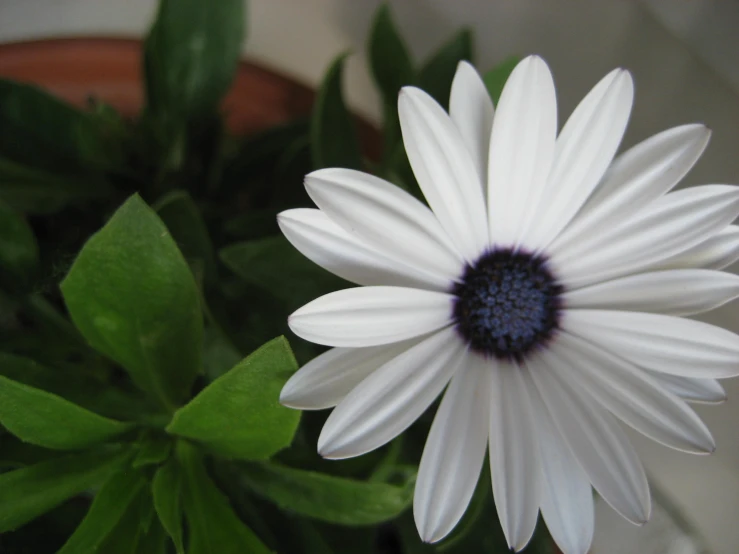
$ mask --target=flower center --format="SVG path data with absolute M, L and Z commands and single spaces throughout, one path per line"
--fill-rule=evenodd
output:
M 563 288 L 554 278 L 547 267 L 546 258 L 508 249 L 500 249 L 486 252 L 472 265 L 467 266 L 460 282 L 454 285 L 452 292 L 456 297 L 453 316 L 459 333 L 472 349 L 484 355 L 504 359 L 522 360 L 526 354 L 539 347 L 552 337 L 558 326 Z

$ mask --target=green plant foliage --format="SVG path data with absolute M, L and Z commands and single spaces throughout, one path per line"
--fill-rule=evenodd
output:
M 172 112 L 181 117 L 198 117 L 214 109 L 230 85 L 239 59 L 244 32 L 244 2 L 240 0 L 220 0 L 212 4 L 196 0 L 161 0 L 156 20 L 145 43 L 144 65 L 146 76 L 147 110 L 155 113 Z
M 371 525 L 393 518 L 409 507 L 412 500 L 415 481 L 415 473 L 408 474 L 401 485 L 396 485 L 380 482 L 365 482 L 287 467 L 275 463 L 245 464 L 241 473 L 241 478 L 245 485 L 261 496 L 269 500 L 285 510 L 330 523 L 345 525 Z
M 221 250 L 219 254 L 223 262 L 243 280 L 248 283 L 268 290 L 277 297 L 286 301 L 287 309 L 294 310 L 312 299 L 336 290 L 354 285 L 332 274 L 310 261 L 292 246 L 284 236 L 279 236 L 233 244 Z
M 152 409 L 143 400 L 80 371 L 75 371 L 70 368 L 66 370 L 56 367 L 52 368 L 26 357 L 0 352 L 0 375 L 12 380 L 62 397 L 89 410 L 116 419 L 136 419 Z
M 21 289 L 33 278 L 38 265 L 38 246 L 32 230 L 24 218 L 0 200 L 0 286 L 5 286 L 17 290 Z
M 130 506 L 135 504 L 141 492 L 145 490 L 146 481 L 143 475 L 135 471 L 128 470 L 113 475 L 102 487 L 95 497 L 85 518 L 58 554 L 71 554 L 101 551 L 100 547 L 107 537 L 116 527 L 126 513 Z
M 246 552 L 257 554 L 266 554 L 270 551 L 249 528 L 240 520 L 231 507 L 227 498 L 216 486 L 208 475 L 199 453 L 193 447 L 180 442 L 178 452 L 182 467 L 184 485 L 183 490 L 183 505 L 189 528 L 188 554 L 242 554 Z
M 164 462 L 169 457 L 172 447 L 172 442 L 169 438 L 162 435 L 147 434 L 137 443 L 138 451 L 132 463 L 133 468 L 139 468 L 151 465 L 158 465 Z
M 299 412 L 281 406 L 278 401 L 279 392 L 287 379 L 298 367 L 286 339 L 280 337 L 266 344 L 209 385 L 185 406 L 177 411 L 167 429 L 170 433 L 197 441 L 221 456 L 243 459 L 264 459 L 290 444 L 299 421 Z
M 0 423 L 13 434 L 26 442 L 52 449 L 77 449 L 104 441 L 121 434 L 131 428 L 131 424 L 115 421 L 91 412 L 56 395 L 24 385 L 0 376 Z
M 173 458 L 157 470 L 151 485 L 154 504 L 159 520 L 174 544 L 178 554 L 184 554 L 183 529 L 182 522 L 183 518 L 182 507 L 182 488 L 183 484 L 182 473 L 177 460 Z
M 168 409 L 172 409 L 186 397 L 200 368 L 202 341 L 202 323 L 198 290 L 190 270 L 165 226 L 152 210 L 137 196 L 133 196 L 118 210 L 105 227 L 87 242 L 61 286 L 65 301 L 75 324 L 94 348 L 122 365 L 137 385 L 149 393 Z
M 397 99 L 399 91 L 403 86 L 414 84 L 416 80 L 416 73 L 413 62 L 407 48 L 394 23 L 390 9 L 386 3 L 378 8 L 369 36 L 368 50 L 371 73 L 380 91 L 383 104 L 383 156 L 382 163 L 384 168 L 390 164 L 393 154 L 398 148 L 401 137 L 397 108 Z
M 165 196 L 153 206 L 164 223 L 188 263 L 201 265 L 203 269 L 205 282 L 212 285 L 217 279 L 215 257 L 212 244 L 204 221 L 197 206 L 186 191 L 175 191 Z
M 505 83 L 513 70 L 520 60 L 519 57 L 514 56 L 508 58 L 483 75 L 483 80 L 491 97 L 496 105 L 499 100 Z
M 47 214 L 56 212 L 71 204 L 81 203 L 111 195 L 112 189 L 109 183 L 99 176 L 63 176 L 58 173 L 20 164 L 0 156 L 0 199 L 19 212 L 34 214 Z
M 448 108 L 451 85 L 459 62 L 465 60 L 472 62 L 473 54 L 472 35 L 470 31 L 465 29 L 457 34 L 434 54 L 430 58 L 419 70 L 419 86 L 433 97 L 444 107 Z
M 51 171 L 70 174 L 85 175 L 98 169 L 118 165 L 121 160 L 117 142 L 105 132 L 105 128 L 93 115 L 82 112 L 74 108 L 36 87 L 0 79 L 0 156 L 19 163 Z
M 151 499 L 146 490 L 141 489 L 134 500 L 127 508 L 124 514 L 112 530 L 107 535 L 96 551 L 106 554 L 164 554 L 168 553 L 166 533 L 158 521 L 151 519 L 151 514 L 145 512 L 147 508 L 151 509 Z
M 342 167 L 356 169 L 362 169 L 361 152 L 352 116 L 345 103 L 342 91 L 342 75 L 347 54 L 342 54 L 335 59 L 326 74 L 317 95 L 311 126 L 311 151 L 314 168 L 333 167 Z
M 0 533 L 14 529 L 55 507 L 65 500 L 101 483 L 116 471 L 120 469 L 129 457 L 128 451 L 110 450 L 90 451 L 50 460 L 31 466 L 0 474 Z
M 374 79 L 380 91 L 384 103 L 396 110 L 397 96 L 398 92 L 402 86 L 413 84 L 415 77 L 414 66 L 406 45 L 399 33 L 394 22 L 388 4 L 383 4 L 378 8 L 369 34 L 368 49 L 370 68 Z

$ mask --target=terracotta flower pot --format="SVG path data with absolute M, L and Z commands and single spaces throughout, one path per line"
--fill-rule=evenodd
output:
M 74 105 L 82 107 L 90 97 L 96 97 L 113 106 L 126 116 L 135 116 L 144 104 L 141 65 L 142 41 L 133 39 L 99 38 L 72 38 L 30 41 L 0 45 L 0 77 L 35 84 Z M 222 105 L 228 128 L 234 134 L 248 134 L 310 114 L 315 94 L 310 88 L 292 79 L 252 62 L 242 61 L 239 66 L 231 88 Z M 377 131 L 365 121 L 358 119 L 359 133 L 366 155 L 375 160 L 379 150 L 379 137 Z

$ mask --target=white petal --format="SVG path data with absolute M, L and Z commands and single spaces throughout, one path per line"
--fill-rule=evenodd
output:
M 562 551 L 568 554 L 585 554 L 589 551 L 594 531 L 594 506 L 592 488 L 587 476 L 552 422 L 550 417 L 537 390 L 530 389 L 535 416 L 541 456 L 542 480 L 540 504 L 541 513 L 552 537 Z
M 534 531 L 538 515 L 541 470 L 540 465 L 535 423 L 527 385 L 523 373 L 526 369 L 514 363 L 491 362 L 492 390 L 491 406 L 489 454 L 494 497 L 499 519 L 509 546 L 516 551 L 522 550 L 528 543 Z
M 466 347 L 451 327 L 435 334 L 388 362 L 372 373 L 348 394 L 331 413 L 324 426 L 318 440 L 318 452 L 326 458 L 339 459 L 357 456 L 378 448 L 394 438 L 408 427 L 426 410 L 442 391 L 465 358 Z
M 587 236 L 597 228 L 607 228 L 616 225 L 674 187 L 694 165 L 704 150 L 710 137 L 710 130 L 698 123 L 672 128 L 651 137 L 619 156 L 612 164 L 594 192 L 570 224 L 547 249 L 550 253 L 559 252 L 572 241 L 576 241 L 583 236 Z
M 289 327 L 295 334 L 308 341 L 329 346 L 354 347 L 373 346 L 397 342 L 437 330 L 450 324 L 454 297 L 448 294 L 401 287 L 360 287 L 333 292 L 323 296 L 301 307 L 288 318 Z
M 510 247 L 517 244 L 532 220 L 534 208 L 546 183 L 554 154 L 557 126 L 557 114 L 556 97 L 553 80 L 547 64 L 537 56 L 529 56 L 520 62 L 513 71 L 505 84 L 493 122 L 488 167 L 488 211 L 491 243 Z
M 706 185 L 677 191 L 657 199 L 650 206 L 619 226 L 592 234 L 566 250 L 552 257 L 552 264 L 568 288 L 573 289 L 621 276 L 642 271 L 659 264 L 663 261 L 705 240 L 730 223 L 739 213 L 739 187 L 724 185 Z
M 739 226 L 729 225 L 711 237 L 693 247 L 678 254 L 662 262 L 661 267 L 667 268 L 698 267 L 710 269 L 724 269 L 739 260 Z
M 627 125 L 633 101 L 633 83 L 630 73 L 618 68 L 602 79 L 579 104 L 566 123 L 557 139 L 552 168 L 534 219 L 536 225 L 532 226 L 532 232 L 525 242 L 529 248 L 541 250 L 553 241 L 559 233 L 570 221 L 590 195 L 606 171 L 615 154 Z
M 425 92 L 414 87 L 404 87 L 401 91 L 398 102 L 399 116 L 405 149 L 414 173 L 426 199 L 443 227 L 467 261 L 474 261 L 487 245 L 488 230 L 481 183 L 474 161 L 459 131 L 448 115 L 438 103 Z
M 675 449 L 702 454 L 715 451 L 715 443 L 708 428 L 684 401 L 665 390 L 645 372 L 627 361 L 572 335 L 563 332 L 550 347 L 551 354 L 559 357 L 564 362 L 551 367 L 552 371 L 559 372 L 560 379 L 569 379 L 601 405 L 633 428 L 656 441 Z M 566 373 L 561 372 L 566 367 Z
M 553 421 L 595 488 L 608 504 L 624 517 L 637 524 L 643 524 L 648 520 L 651 509 L 650 494 L 645 472 L 637 455 L 624 433 L 610 415 L 582 394 L 576 392 L 559 378 L 551 368 L 561 362 L 553 356 L 532 357 L 528 362 L 533 379 Z
M 334 348 L 316 357 L 291 376 L 284 386 L 280 394 L 280 403 L 289 407 L 304 410 L 314 410 L 334 407 L 356 386 L 372 372 L 419 342 L 419 338 L 388 345 L 362 348 Z
M 727 397 L 726 393 L 721 384 L 716 379 L 707 379 L 683 377 L 666 374 L 652 371 L 646 371 L 650 376 L 665 389 L 689 402 L 706 403 L 720 403 L 725 401 Z
M 441 540 L 454 528 L 466 510 L 474 492 L 484 460 L 487 445 L 490 398 L 490 368 L 483 363 L 476 363 L 470 354 L 452 380 L 439 407 L 426 442 L 420 464 L 415 489 L 413 508 L 414 517 L 419 534 L 423 541 L 432 543 Z
M 461 272 L 463 264 L 460 256 L 432 212 L 419 201 L 395 185 L 374 176 L 353 170 L 332 168 L 315 171 L 305 177 L 305 187 L 313 201 L 335 222 L 351 234 L 355 234 L 375 250 L 393 259 L 450 280 L 456 279 Z
M 704 378 L 727 378 L 739 375 L 739 336 L 725 329 L 699 321 L 665 315 L 605 310 L 565 310 L 562 327 L 573 334 L 590 341 L 622 357 L 643 368 L 678 376 Z
M 678 316 L 695 314 L 711 310 L 739 296 L 739 276 L 724 272 L 700 269 L 677 269 L 632 275 L 593 285 L 565 293 L 563 297 L 567 308 L 598 308 L 659 313 Z
M 484 189 L 487 180 L 488 152 L 494 112 L 493 102 L 481 78 L 473 66 L 464 60 L 458 64 L 451 89 L 449 107 L 449 115 L 459 131 L 471 155 Z
M 348 233 L 320 210 L 304 208 L 286 210 L 278 215 L 278 223 L 284 235 L 296 249 L 315 263 L 338 276 L 355 283 L 368 286 L 377 285 L 402 286 L 442 291 L 448 289 L 450 279 L 406 265 L 400 261 L 389 258 L 356 237 Z

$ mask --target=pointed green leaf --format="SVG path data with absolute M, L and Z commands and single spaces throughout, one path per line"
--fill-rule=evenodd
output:
M 466 28 L 457 34 L 437 51 L 422 67 L 419 74 L 419 86 L 437 100 L 444 108 L 448 108 L 451 85 L 459 62 L 463 60 L 472 61 L 472 33 Z
M 141 397 L 126 393 L 107 383 L 84 375 L 75 368 L 71 371 L 43 365 L 32 359 L 0 351 L 0 375 L 22 384 L 60 396 L 86 409 L 114 419 L 134 420 L 152 408 L 144 403 Z
M 18 163 L 49 171 L 80 174 L 88 173 L 91 168 L 105 168 L 119 161 L 120 149 L 116 143 L 111 141 L 104 128 L 94 115 L 82 112 L 35 86 L 0 79 L 0 155 Z
M 228 499 L 216 486 L 207 474 L 200 455 L 193 447 L 184 443 L 179 443 L 179 452 L 184 474 L 183 505 L 189 526 L 189 539 L 188 554 L 242 554 L 246 552 L 253 554 L 266 554 L 270 552 L 249 527 L 244 524 L 233 511 Z
M 269 500 L 284 510 L 331 523 L 346 525 L 371 525 L 394 518 L 408 507 L 412 502 L 415 474 L 408 475 L 404 483 L 398 486 L 385 483 L 360 481 L 292 468 L 269 462 L 265 463 L 243 465 L 242 483 L 259 495 Z
M 191 272 L 164 224 L 138 196 L 134 195 L 117 211 L 106 225 L 86 243 L 61 286 L 72 320 L 92 346 L 124 367 L 138 386 L 148 392 L 168 408 L 172 408 L 187 396 L 195 376 L 200 369 L 202 342 L 202 317 L 197 286 Z
M 101 488 L 96 495 L 85 517 L 79 526 L 57 554 L 75 554 L 87 552 L 97 552 L 102 544 L 122 519 L 130 507 L 136 504 L 141 494 L 145 490 L 146 480 L 141 473 L 128 470 L 113 475 Z
M 200 0 L 161 0 L 156 20 L 145 42 L 144 55 L 147 101 L 147 108 L 155 112 L 173 111 L 186 117 L 199 116 L 215 109 L 230 85 L 238 63 L 244 32 L 244 0 L 221 0 L 211 3 Z
M 0 423 L 12 433 L 26 442 L 52 449 L 79 449 L 112 438 L 130 429 L 132 424 L 115 421 L 89 411 L 58 396 L 11 380 L 0 375 Z
M 285 337 L 279 337 L 262 346 L 229 371 L 210 384 L 185 406 L 177 411 L 167 429 L 170 433 L 198 441 L 214 452 L 223 456 L 244 459 L 263 459 L 288 446 L 291 442 L 299 421 L 300 412 L 279 405 L 279 392 L 289 376 L 297 369 L 297 364 Z
M 216 280 L 216 266 L 213 248 L 207 229 L 197 206 L 186 191 L 174 191 L 163 198 L 153 206 L 165 224 L 186 260 L 191 264 L 198 263 L 203 267 L 205 280 L 208 285 Z
M 356 130 L 352 116 L 345 103 L 342 91 L 342 79 L 344 63 L 347 54 L 342 54 L 336 58 L 327 71 L 317 95 L 313 111 L 311 126 L 311 151 L 314 168 L 339 167 L 358 169 L 362 169 L 362 157 Z
M 97 176 L 61 176 L 55 173 L 20 164 L 0 156 L 0 199 L 19 212 L 35 214 L 44 214 L 56 212 L 68 205 L 88 201 L 92 199 L 104 197 L 110 193 L 112 189 L 108 183 Z
M 383 3 L 377 10 L 369 35 L 368 50 L 371 73 L 383 97 L 383 102 L 396 109 L 398 91 L 402 86 L 413 84 L 414 78 L 413 63 L 405 43 L 399 33 L 393 20 L 389 5 Z
M 48 511 L 69 498 L 101 483 L 122 466 L 129 456 L 127 452 L 105 450 L 107 451 L 90 451 L 51 460 L 32 466 L 0 474 L 0 533 L 14 529 Z
M 0 199 L 0 285 L 4 285 L 15 290 L 20 290 L 31 281 L 38 263 L 38 246 L 33 231 L 24 218 Z
M 487 72 L 483 75 L 483 80 L 490 95 L 496 105 L 497 105 L 505 83 L 513 70 L 521 59 L 516 55 L 505 60 L 492 69 Z
M 152 492 L 154 505 L 160 521 L 163 527 L 171 538 L 178 554 L 184 554 L 182 522 L 182 478 L 178 462 L 174 459 L 170 459 L 167 463 L 158 469 L 152 481 Z
M 415 70 L 407 48 L 394 23 L 388 4 L 383 4 L 378 9 L 369 35 L 368 52 L 371 72 L 381 94 L 383 103 L 383 169 L 391 163 L 393 155 L 400 143 L 401 135 L 397 110 L 397 98 L 401 87 L 414 84 L 416 80 Z
M 145 488 L 139 491 L 135 499 L 129 505 L 119 521 L 107 534 L 95 551 L 101 554 L 166 554 L 166 534 L 159 522 L 148 518 L 148 511 L 152 510 L 151 497 Z
M 320 296 L 336 290 L 349 287 L 350 283 L 332 274 L 305 257 L 287 241 L 284 235 L 233 244 L 222 249 L 219 253 L 223 263 L 248 283 L 268 290 L 276 296 L 286 301 L 287 307 L 291 311 Z

